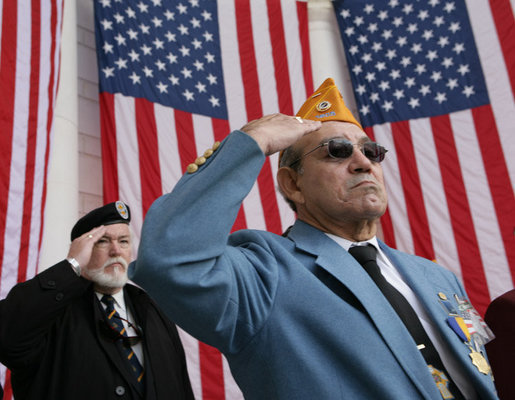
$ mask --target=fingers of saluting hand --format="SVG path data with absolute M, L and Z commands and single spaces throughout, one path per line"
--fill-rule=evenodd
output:
M 269 155 L 282 150 L 294 143 L 304 135 L 314 131 L 320 128 L 321 122 L 280 114 L 271 114 L 250 122 L 240 129 L 255 140 L 266 155 Z
M 104 225 L 94 228 L 90 231 L 83 234 L 72 241 L 68 254 L 68 258 L 74 258 L 80 263 L 78 264 L 82 266 L 88 263 L 91 256 L 91 254 L 94 244 L 104 235 L 106 231 L 106 227 Z

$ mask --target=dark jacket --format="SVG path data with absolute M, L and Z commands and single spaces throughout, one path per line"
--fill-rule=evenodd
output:
M 162 313 L 148 295 L 134 285 L 126 285 L 124 289 L 125 300 L 137 323 L 142 327 L 146 390 L 144 394 L 138 392 L 135 380 L 120 352 L 118 345 L 101 332 L 101 322 L 104 316 L 100 303 L 94 294 L 91 282 L 77 276 L 67 262 L 62 261 L 28 281 L 15 286 L 4 300 L 0 301 L 0 361 L 11 370 L 11 382 L 16 400 L 33 399 L 65 400 L 120 399 L 194 399 L 187 372 L 184 352 L 176 328 Z

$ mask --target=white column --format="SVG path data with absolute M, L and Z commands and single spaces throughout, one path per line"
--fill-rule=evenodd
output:
M 346 60 L 337 22 L 333 6 L 331 0 L 308 0 L 309 26 L 310 46 L 315 90 L 327 77 L 332 77 L 342 94 L 348 108 L 357 116 L 355 100 L 351 87 L 351 83 Z
M 77 36 L 76 9 L 75 0 L 64 0 L 63 28 L 61 50 L 61 58 L 60 79 L 55 109 L 54 133 L 49 162 L 49 173 L 47 183 L 47 195 L 44 222 L 43 238 L 38 269 L 40 271 L 49 267 L 66 257 L 70 243 L 69 234 L 78 217 L 78 101 L 77 78 Z

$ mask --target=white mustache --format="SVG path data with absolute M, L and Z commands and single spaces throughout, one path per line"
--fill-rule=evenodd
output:
M 113 264 L 117 263 L 121 264 L 124 268 L 126 271 L 128 267 L 128 264 L 126 260 L 122 257 L 120 256 L 116 256 L 118 257 L 112 257 L 107 260 L 106 261 L 103 265 L 101 269 L 102 270 Z

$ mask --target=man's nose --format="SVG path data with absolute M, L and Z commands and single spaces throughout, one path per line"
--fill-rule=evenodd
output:
M 116 240 L 113 240 L 111 243 L 110 250 L 109 254 L 111 255 L 109 256 L 117 256 L 121 254 L 121 250 L 120 245 Z

